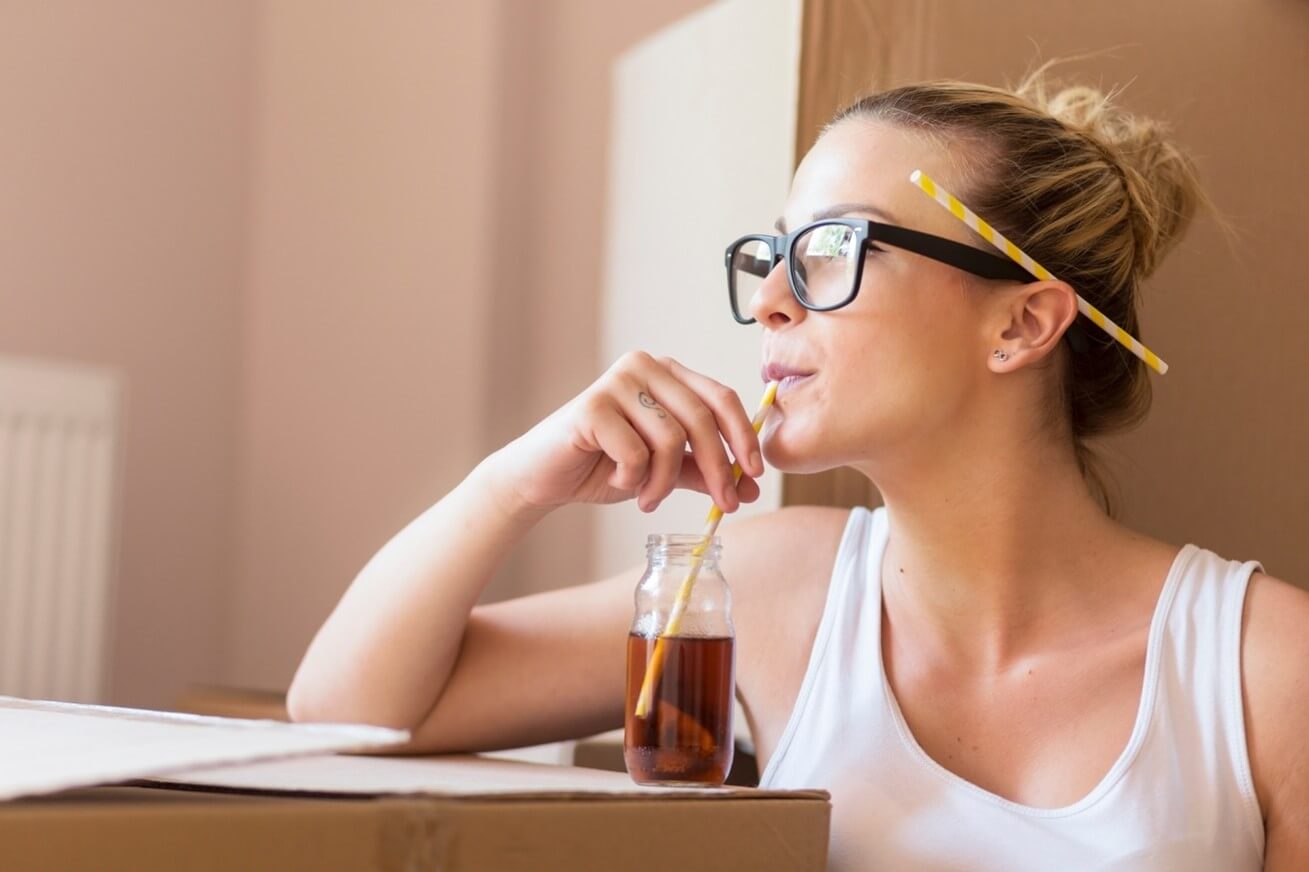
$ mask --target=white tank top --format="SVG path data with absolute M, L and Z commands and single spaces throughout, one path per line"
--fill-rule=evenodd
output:
M 761 788 L 823 788 L 832 794 L 830 871 L 869 870 L 1258 870 L 1263 866 L 1264 834 L 1248 760 L 1244 728 L 1239 652 L 1244 592 L 1256 560 L 1238 564 L 1189 543 L 1179 552 L 1163 586 L 1148 635 L 1144 682 L 1134 728 L 1124 750 L 1097 786 L 1078 802 L 1059 808 L 1036 808 L 1009 801 L 952 773 L 931 759 L 912 736 L 886 680 L 881 651 L 881 564 L 890 529 L 886 509 L 853 509 L 840 544 L 821 620 L 793 713 L 761 778 Z

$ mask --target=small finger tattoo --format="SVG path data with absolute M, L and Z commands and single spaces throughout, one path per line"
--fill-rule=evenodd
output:
M 665 410 L 651 397 L 646 392 L 642 391 L 639 394 L 639 400 L 642 405 L 656 411 L 660 418 L 667 418 Z

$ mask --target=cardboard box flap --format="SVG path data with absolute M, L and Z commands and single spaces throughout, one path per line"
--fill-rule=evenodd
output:
M 381 757 L 324 755 L 179 773 L 151 779 L 151 783 L 251 792 L 351 796 L 374 796 L 408 794 L 481 799 L 608 798 L 684 795 L 701 798 L 748 798 L 829 799 L 825 791 L 771 791 L 745 787 L 705 788 L 666 788 L 638 786 L 625 773 L 461 755 L 447 755 L 427 757 Z
M 402 743 L 408 739 L 408 732 L 377 727 L 327 724 L 292 724 L 274 721 L 232 719 L 0 696 L 0 800 L 59 791 L 63 789 L 118 782 L 195 768 L 346 750 L 368 750 Z

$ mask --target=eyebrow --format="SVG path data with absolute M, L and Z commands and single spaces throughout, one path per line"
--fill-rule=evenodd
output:
M 888 223 L 899 225 L 899 221 L 891 215 L 875 206 L 869 204 L 855 203 L 840 203 L 814 213 L 812 220 L 815 221 L 844 216 L 853 213 L 862 213 L 874 215 Z M 780 216 L 775 222 L 774 227 L 779 233 L 787 234 L 785 218 Z

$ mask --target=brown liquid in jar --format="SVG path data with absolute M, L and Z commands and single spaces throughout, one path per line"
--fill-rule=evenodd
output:
M 628 773 L 639 784 L 718 786 L 724 783 L 733 761 L 734 639 L 729 637 L 665 637 L 665 655 L 647 718 L 636 718 L 635 711 L 646 668 L 654 651 L 656 639 L 632 633 L 628 640 L 624 757 Z

